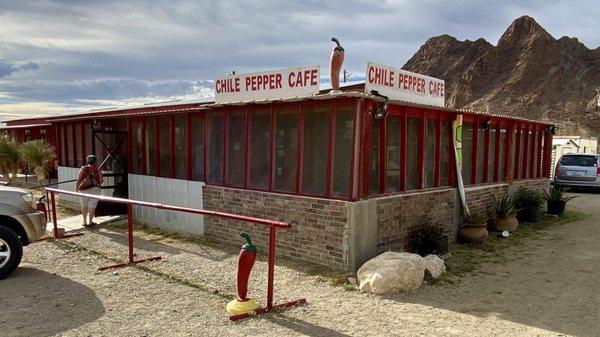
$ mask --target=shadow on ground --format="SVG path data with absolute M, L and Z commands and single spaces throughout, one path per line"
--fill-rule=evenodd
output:
M 278 314 L 274 313 L 265 317 L 265 319 L 271 322 L 306 336 L 333 337 L 346 337 L 350 335 L 339 332 L 335 330 L 324 327 L 307 322 L 293 317 L 287 316 L 283 314 Z
M 79 327 L 85 324 L 96 320 L 105 314 L 105 309 L 101 301 L 91 289 L 80 283 L 33 268 L 21 267 L 10 277 L 0 282 L 0 336 L 3 331 L 11 331 L 11 337 L 19 337 L 50 336 Z
M 455 285 L 447 285 L 425 288 L 416 293 L 388 296 L 389 299 L 403 302 L 416 303 L 481 317 L 494 317 L 556 332 L 584 336 L 597 336 L 600 329 L 600 296 L 598 289 L 600 252 L 597 247 L 600 240 L 600 193 L 575 193 L 579 197 L 570 201 L 567 207 L 587 214 L 585 219 L 551 228 L 527 242 L 527 251 L 521 252 L 515 249 L 511 249 L 505 253 L 516 255 L 517 259 L 504 264 L 484 266 L 479 273 L 468 276 Z

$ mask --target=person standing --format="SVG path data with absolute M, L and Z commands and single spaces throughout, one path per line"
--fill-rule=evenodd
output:
M 81 168 L 76 183 L 76 191 L 83 193 L 97 195 L 101 195 L 101 185 L 103 182 L 103 178 L 101 170 L 97 166 L 97 157 L 93 155 L 89 155 L 86 160 L 87 164 Z M 90 197 L 80 197 L 80 202 L 83 219 L 83 226 L 92 226 L 96 224 L 92 221 L 95 215 L 96 207 L 98 203 L 98 199 L 88 198 Z

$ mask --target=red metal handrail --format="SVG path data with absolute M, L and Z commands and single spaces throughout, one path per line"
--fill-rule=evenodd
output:
M 263 314 L 273 310 L 274 276 L 276 232 L 277 228 L 288 229 L 291 227 L 289 223 L 222 212 L 202 210 L 185 207 L 169 205 L 158 203 L 90 194 L 63 190 L 52 188 L 46 188 L 45 190 L 50 196 L 49 200 L 52 205 L 51 209 L 54 227 L 54 234 L 55 238 L 64 238 L 68 236 L 59 236 L 57 224 L 55 198 L 55 194 L 61 194 L 96 199 L 102 201 L 117 203 L 127 205 L 129 262 L 122 263 L 100 268 L 100 270 L 123 267 L 132 264 L 161 259 L 161 257 L 157 257 L 141 260 L 134 260 L 133 239 L 133 223 L 132 206 L 134 205 L 201 215 L 212 216 L 269 226 L 268 271 L 267 300 L 267 304 L 266 308 L 260 308 L 256 310 L 256 314 Z M 283 308 L 306 303 L 305 299 L 298 300 L 276 305 L 277 308 Z M 229 318 L 232 320 L 236 320 L 250 316 L 247 314 L 234 315 Z

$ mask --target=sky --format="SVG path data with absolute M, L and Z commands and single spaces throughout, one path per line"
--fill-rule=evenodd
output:
M 531 16 L 556 38 L 564 36 L 576 37 L 591 50 L 600 47 L 600 6 L 597 1 L 437 1 L 429 0 L 413 1 L 391 0 L 268 1 L 264 0 L 222 1 L 181 0 L 161 1 L 87 1 L 83 0 L 33 1 L 0 0 L 0 121 L 13 119 L 83 112 L 95 109 L 173 100 L 202 99 L 213 95 L 213 78 L 232 72 L 242 73 L 320 64 L 323 84 L 329 81 L 326 77 L 329 57 L 334 44 L 329 40 L 333 35 L 340 40 L 346 51 L 344 66 L 355 79 L 363 78 L 367 60 L 400 68 L 430 37 L 448 33 L 460 40 L 474 40 L 483 37 L 494 45 L 512 21 L 523 15 Z

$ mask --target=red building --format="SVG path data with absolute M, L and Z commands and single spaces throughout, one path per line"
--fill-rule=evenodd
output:
M 106 185 L 128 184 L 123 190 L 132 198 L 284 220 L 293 223 L 293 230 L 280 236 L 278 252 L 288 257 L 344 269 L 356 269 L 367 259 L 382 251 L 404 249 L 409 235 L 427 222 L 439 224 L 452 234 L 456 232 L 461 210 L 458 200 L 452 123 L 462 115 L 463 177 L 470 209 L 484 209 L 492 195 L 506 191 L 510 183 L 543 188 L 549 183 L 551 139 L 550 124 L 506 116 L 450 109 L 391 100 L 387 104 L 388 115 L 378 120 L 373 114 L 385 104 L 381 97 L 364 93 L 364 83 L 346 87 L 339 93 L 238 103 L 178 102 L 33 120 L 8 121 L 8 127 L 20 141 L 27 129 L 33 138 L 44 130 L 49 140 L 57 146 L 59 181 L 73 179 L 88 153 L 95 153 L 103 163 L 103 170 L 123 172 L 125 179 L 116 178 Z M 260 229 L 229 221 L 137 208 L 134 215 L 138 220 L 173 230 L 205 235 L 215 241 L 236 243 L 239 230 L 249 230 L 263 246 L 265 235 Z M 74 188 L 65 183 L 61 188 Z

